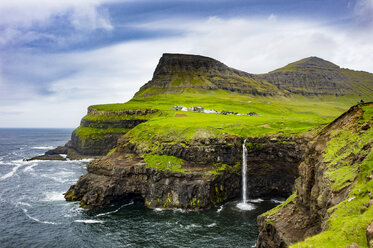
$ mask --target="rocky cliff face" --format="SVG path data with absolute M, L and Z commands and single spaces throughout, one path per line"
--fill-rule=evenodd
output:
M 210 139 L 196 139 L 181 144 L 177 144 L 164 140 L 155 142 L 161 144 L 162 149 L 151 151 L 142 144 L 136 144 L 124 135 L 119 141 L 116 151 L 111 155 L 87 164 L 88 173 L 80 178 L 76 185 L 72 186 L 66 194 L 66 200 L 79 200 L 84 207 L 91 208 L 111 204 L 117 201 L 128 200 L 135 197 L 141 198 L 148 207 L 195 209 L 202 209 L 209 208 L 233 198 L 241 197 L 241 174 L 242 146 L 243 140 L 234 136 Z M 249 138 L 248 172 L 249 176 L 248 188 L 249 196 L 258 197 L 288 196 L 291 192 L 294 179 L 298 176 L 297 166 L 302 158 L 304 140 L 299 138 L 273 137 Z M 147 154 L 157 154 L 166 158 L 177 158 L 183 160 L 182 170 L 165 169 L 148 163 L 142 159 Z
M 221 174 L 213 174 L 206 171 L 191 170 L 185 173 L 167 171 L 169 170 L 162 171 L 155 168 L 147 168 L 143 161 L 134 159 L 130 160 L 120 156 L 117 153 L 112 156 L 91 162 L 87 166 L 88 174 L 81 177 L 77 183 L 69 189 L 65 196 L 67 200 L 80 200 L 82 206 L 88 208 L 99 207 L 136 198 L 144 201 L 145 205 L 151 208 L 171 208 L 194 209 L 203 209 L 212 207 L 219 203 L 223 202 L 238 196 L 240 183 L 239 176 L 235 173 L 231 173 L 225 172 Z
M 287 197 L 292 194 L 295 179 L 299 176 L 298 169 L 298 165 L 304 158 L 304 152 L 309 139 L 304 136 L 295 138 L 296 137 L 288 137 L 274 136 L 272 137 L 248 138 L 246 144 L 248 152 L 247 157 L 248 171 L 247 169 L 248 185 L 248 189 L 247 190 L 249 197 L 255 198 L 260 197 L 267 197 L 269 198 L 278 196 Z
M 277 208 L 257 218 L 260 232 L 257 243 L 257 247 L 286 247 L 310 237 L 304 243 L 300 243 L 295 247 L 320 247 L 320 245 L 327 247 L 346 247 L 354 242 L 363 247 L 367 247 L 365 236 L 365 231 L 373 218 L 373 213 L 371 197 L 373 186 L 371 179 L 373 166 L 373 156 L 372 147 L 373 133 L 371 128 L 373 123 L 373 103 L 355 106 L 322 130 L 318 135 L 309 145 L 306 152 L 304 162 L 299 166 L 300 179 L 296 184 L 296 192 L 288 201 Z

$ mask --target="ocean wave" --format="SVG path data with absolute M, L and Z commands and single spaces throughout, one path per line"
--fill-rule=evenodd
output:
M 189 212 L 193 210 L 189 210 L 178 208 L 177 208 L 173 210 L 174 213 L 178 212 L 183 213 Z
M 105 222 L 101 220 L 95 220 L 89 219 L 87 220 L 74 220 L 74 222 L 79 223 L 94 224 L 101 224 Z
M 53 146 L 34 146 L 36 147 L 32 147 L 32 149 L 45 150 L 49 150 L 57 148 Z
M 65 199 L 63 193 L 65 192 L 61 192 L 51 191 L 52 192 L 48 192 L 44 193 L 45 197 L 42 201 L 65 201 Z
M 26 168 L 23 169 L 23 172 L 32 172 L 35 170 L 33 168 L 38 164 L 36 163 L 35 163 L 31 165 L 26 167 Z
M 202 226 L 201 225 L 191 224 L 190 225 L 182 226 L 187 230 L 188 230 L 192 228 L 201 228 Z
M 135 203 L 132 201 L 119 207 L 118 209 L 104 213 L 98 214 L 95 216 L 98 217 L 109 215 L 117 212 L 124 207 L 131 205 L 132 205 Z
M 0 177 L 0 181 L 2 181 L 15 175 L 15 174 L 19 168 L 23 166 L 23 164 L 21 163 L 17 163 L 19 164 L 15 164 L 15 165 L 12 169 L 11 171 L 4 175 Z
M 18 202 L 17 201 L 16 206 L 20 205 L 25 206 L 32 207 L 32 205 L 28 203 L 22 202 Z
M 216 223 L 212 223 L 212 224 L 207 225 L 207 227 L 213 227 L 217 225 Z
M 42 221 L 36 218 L 31 216 L 28 214 L 28 210 L 26 209 L 22 209 L 26 216 L 30 219 L 36 222 L 44 224 L 58 225 L 59 223 L 47 221 Z
M 50 174 L 41 174 L 40 176 L 45 178 L 50 179 L 59 183 L 64 183 L 73 181 L 77 180 L 75 178 L 75 173 L 70 171 L 60 171 L 55 173 L 51 172 Z M 74 178 L 72 178 L 73 176 Z

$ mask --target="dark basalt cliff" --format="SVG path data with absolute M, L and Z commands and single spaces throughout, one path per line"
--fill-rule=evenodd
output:
M 305 155 L 305 159 L 299 167 L 300 180 L 296 184 L 295 193 L 289 200 L 276 209 L 258 217 L 259 230 L 260 232 L 257 243 L 257 247 L 285 247 L 322 232 L 327 232 L 327 235 L 323 233 L 298 247 L 321 247 L 316 244 L 328 245 L 324 242 L 330 242 L 335 245 L 325 247 L 346 247 L 354 242 L 367 247 L 365 236 L 365 230 L 372 220 L 371 207 L 373 203 L 371 193 L 372 186 L 371 175 L 373 167 L 372 160 L 373 137 L 371 128 L 373 121 L 372 117 L 373 102 L 352 107 L 351 109 L 326 127 L 310 142 Z M 339 235 L 342 233 L 348 233 L 348 235 Z
M 82 206 L 86 208 L 102 207 L 114 203 L 137 199 L 144 201 L 145 205 L 151 208 L 170 208 L 195 209 L 203 209 L 212 207 L 218 204 L 238 196 L 240 183 L 239 176 L 235 173 L 226 173 L 219 175 L 203 172 L 199 172 L 198 170 L 185 173 L 167 171 L 161 171 L 154 168 L 147 168 L 142 160 L 129 160 L 117 154 L 113 154 L 113 156 L 93 161 L 87 165 L 88 173 L 80 178 L 77 184 L 73 185 L 65 195 L 67 200 L 80 200 Z
M 88 174 L 81 177 L 76 185 L 72 186 L 65 196 L 67 200 L 80 200 L 83 207 L 90 208 L 108 205 L 120 201 L 125 201 L 135 198 L 141 198 L 149 208 L 168 208 L 201 209 L 209 208 L 241 195 L 241 174 L 242 146 L 243 140 L 237 137 L 229 136 L 221 139 L 199 139 L 180 145 L 171 145 L 164 144 L 164 155 L 180 157 L 185 161 L 183 165 L 184 172 L 147 168 L 141 155 L 148 152 L 125 138 L 120 139 L 116 151 L 111 155 L 92 162 L 87 165 Z M 250 179 L 248 185 L 250 197 L 262 197 L 287 196 L 291 194 L 293 181 L 298 175 L 297 166 L 303 156 L 304 139 L 287 137 L 249 138 L 248 172 Z M 217 163 L 226 164 L 224 169 L 213 165 Z

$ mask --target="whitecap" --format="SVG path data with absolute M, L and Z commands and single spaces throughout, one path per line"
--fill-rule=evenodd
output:
M 97 223 L 101 224 L 105 222 L 104 221 L 98 220 L 93 220 L 87 219 L 89 220 L 74 220 L 74 222 L 79 223 L 93 224 L 97 224 Z
M 66 159 L 67 158 L 67 154 L 59 154 L 60 156 Z
M 222 204 L 217 211 L 217 213 L 219 213 L 223 210 L 224 206 Z
M 32 147 L 32 149 L 45 150 L 49 150 L 57 148 L 53 146 L 34 146 L 36 147 Z
M 154 211 L 163 211 L 163 209 L 159 208 L 155 208 Z
M 10 172 L 6 174 L 1 177 L 0 176 L 0 180 L 4 180 L 13 176 L 20 167 L 24 165 L 19 163 L 15 165 Z
M 191 210 L 184 209 L 178 208 L 177 208 L 173 210 L 174 213 L 178 212 L 183 213 L 187 213 L 185 212 L 193 211 Z
M 34 167 L 38 164 L 36 163 L 35 163 L 31 165 L 26 167 L 26 168 L 23 169 L 23 172 L 33 172 L 34 171 L 33 167 Z
M 46 178 L 47 178 L 60 183 L 64 183 L 72 180 L 71 176 L 72 178 L 76 174 L 70 171 L 60 171 L 55 173 L 51 172 L 50 174 L 42 174 L 39 176 Z
M 185 225 L 185 229 L 190 230 L 188 229 L 195 228 L 201 228 L 202 226 L 201 225 L 191 224 L 186 226 Z
M 58 225 L 59 223 L 47 221 L 42 221 L 34 217 L 30 216 L 27 212 L 28 212 L 27 209 L 22 209 L 26 216 L 30 219 L 36 222 L 44 224 Z
M 213 227 L 217 225 L 216 223 L 212 223 L 212 224 L 207 225 L 207 227 Z
M 16 206 L 21 205 L 25 206 L 32 207 L 32 205 L 28 203 L 22 202 L 18 202 L 17 201 Z
M 248 211 L 252 210 L 256 208 L 254 205 L 246 203 L 241 202 L 239 203 L 235 206 L 241 210 Z
M 44 193 L 45 197 L 42 201 L 65 201 L 65 199 L 63 193 L 65 192 L 61 192 L 51 191 L 52 192 L 48 192 Z
M 122 208 L 126 206 L 128 206 L 134 204 L 134 203 L 132 200 L 131 202 L 123 205 L 118 208 L 118 209 L 104 213 L 98 214 L 95 216 L 97 217 L 109 215 L 117 212 Z

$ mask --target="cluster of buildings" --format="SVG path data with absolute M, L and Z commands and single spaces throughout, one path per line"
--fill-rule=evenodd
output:
M 244 115 L 251 116 L 261 116 L 261 114 L 258 114 L 254 112 L 251 112 L 247 114 L 241 114 L 237 112 L 229 111 L 225 111 L 219 112 L 214 109 L 204 109 L 203 107 L 197 106 L 196 106 L 189 108 L 182 106 L 174 106 L 173 109 L 177 111 L 185 111 L 192 112 L 205 113 L 209 113 L 227 115 L 237 115 L 246 116 Z

